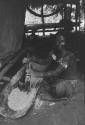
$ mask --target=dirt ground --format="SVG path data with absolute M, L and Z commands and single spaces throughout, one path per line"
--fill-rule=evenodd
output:
M 38 97 L 35 102 L 35 104 L 32 110 L 25 116 L 21 118 L 16 120 L 13 120 L 3 119 L 1 116 L 0 121 L 0 125 L 85 125 L 85 113 L 84 96 L 84 83 L 83 81 L 79 81 L 77 85 L 76 92 L 74 96 L 69 100 L 67 100 L 52 102 L 40 100 L 40 98 Z

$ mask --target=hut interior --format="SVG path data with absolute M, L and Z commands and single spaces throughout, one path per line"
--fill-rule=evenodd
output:
M 0 0 L 0 125 L 53 125 L 84 125 L 85 121 L 84 117 L 85 115 L 84 95 L 85 91 L 84 87 L 85 87 L 84 83 L 85 75 L 84 56 L 85 50 L 84 46 L 85 36 L 85 0 L 6 0 Z

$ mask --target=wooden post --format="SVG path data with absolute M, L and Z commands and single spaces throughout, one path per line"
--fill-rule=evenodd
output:
M 42 18 L 43 30 L 43 36 L 45 36 L 45 32 L 44 21 L 43 10 L 43 4 L 42 2 L 41 12 Z
M 76 5 L 76 16 L 75 14 L 76 22 L 76 30 L 77 32 L 77 28 L 78 16 L 78 2 Z
M 72 8 L 72 3 L 71 1 L 71 7 L 70 16 L 70 20 L 71 22 L 71 18 Z
M 84 17 L 84 32 L 85 30 L 85 0 L 83 0 L 83 5 Z
M 81 16 L 80 12 L 81 12 L 80 0 L 79 1 L 79 32 L 80 30 L 80 26 L 81 20 Z
M 66 6 L 66 2 L 64 0 L 64 30 L 66 33 L 66 27 L 67 15 Z

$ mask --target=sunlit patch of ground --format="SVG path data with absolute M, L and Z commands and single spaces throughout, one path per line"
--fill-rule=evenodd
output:
M 84 108 L 85 110 L 84 99 L 84 81 L 80 80 L 79 80 L 76 88 L 76 92 L 75 94 L 71 99 L 67 100 L 58 101 L 54 102 L 45 101 L 40 98 L 40 96 L 38 96 L 35 102 L 34 108 L 24 117 L 20 119 L 16 120 L 6 120 L 8 119 L 2 120 L 4 119 L 0 118 L 0 125 L 29 125 L 27 124 L 32 125 L 84 125 L 85 123 L 85 112 Z

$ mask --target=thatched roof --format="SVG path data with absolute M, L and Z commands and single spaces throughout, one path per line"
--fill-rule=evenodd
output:
M 77 2 L 81 0 L 28 0 L 28 4 L 32 6 L 33 7 L 38 7 L 42 6 L 42 4 L 52 5 L 60 3 L 75 3 L 73 4 L 79 3 Z

